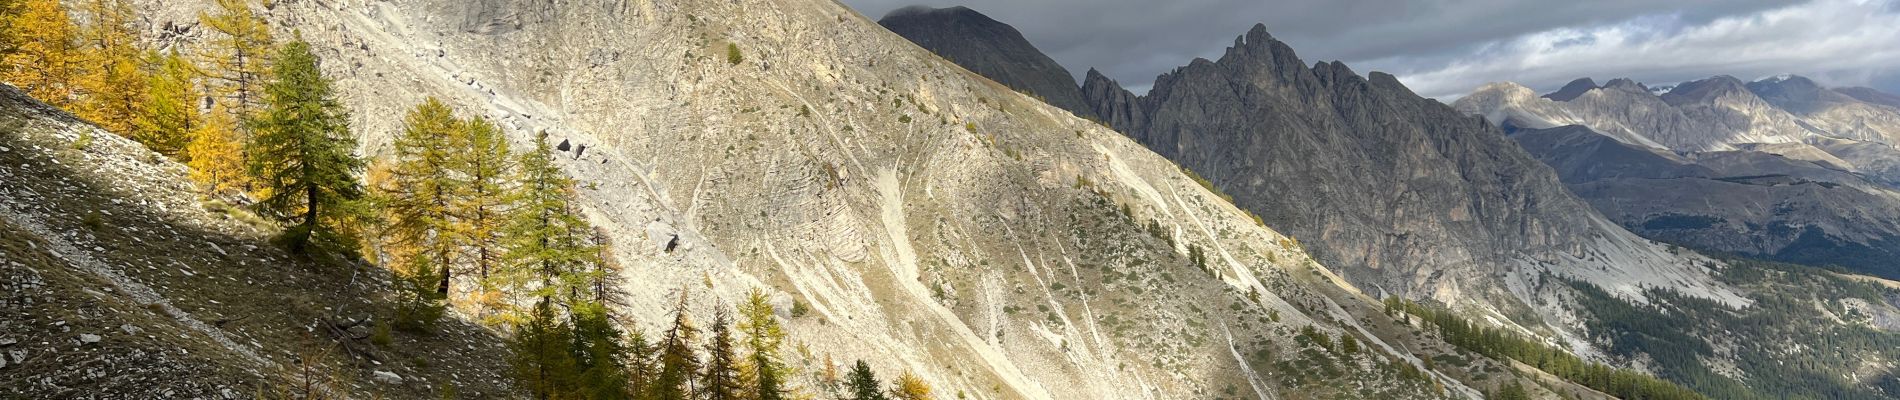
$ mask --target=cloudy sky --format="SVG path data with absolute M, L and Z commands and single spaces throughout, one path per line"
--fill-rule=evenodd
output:
M 1198 57 L 1215 58 L 1254 23 L 1265 23 L 1274 36 L 1292 45 L 1305 61 L 1343 60 L 1361 73 L 1377 70 L 1393 73 L 1421 95 L 1452 99 L 1488 81 L 1513 81 L 1549 91 L 1576 77 L 1612 78 L 1629 77 L 1655 86 L 1726 73 L 1746 80 L 1786 73 L 1801 74 L 1835 86 L 1871 86 L 1900 94 L 1900 0 L 1596 0 L 1592 1 L 1496 0 L 842 0 L 874 19 L 905 5 L 967 6 L 1020 29 L 1029 40 L 1079 76 L 1093 66 L 1133 90 L 1145 91 L 1156 76 Z

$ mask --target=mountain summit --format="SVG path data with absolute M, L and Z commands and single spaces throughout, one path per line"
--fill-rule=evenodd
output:
M 1085 117 L 1093 117 L 1070 72 L 1036 48 L 1015 28 L 967 7 L 932 8 L 925 6 L 911 6 L 892 11 L 878 21 L 880 25 L 954 63 L 1011 88 L 1038 96 L 1048 103 Z

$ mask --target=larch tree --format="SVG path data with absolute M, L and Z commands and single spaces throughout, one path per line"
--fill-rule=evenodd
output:
M 141 136 L 133 138 L 157 152 L 190 164 L 190 153 L 188 149 L 202 120 L 197 106 L 204 97 L 195 85 L 194 79 L 199 72 L 190 62 L 173 50 L 163 54 L 153 53 L 148 55 L 157 70 L 149 77 L 147 101 L 145 112 L 137 121 L 137 131 Z
M 107 131 L 136 140 L 146 136 L 137 130 L 137 122 L 144 117 L 149 77 L 141 61 L 142 52 L 137 48 L 136 37 L 131 26 L 136 16 L 129 2 L 118 0 L 90 0 L 84 8 L 92 21 L 82 29 L 85 43 L 85 63 L 92 66 L 80 79 L 78 90 L 85 100 L 75 114 L 96 124 Z M 154 143 L 142 143 L 150 147 Z
M 667 330 L 658 350 L 659 372 L 647 392 L 652 398 L 663 399 L 684 399 L 696 392 L 691 386 L 701 366 L 699 358 L 693 348 L 697 340 L 698 330 L 693 324 L 686 308 L 687 304 L 686 292 L 682 290 L 679 302 L 674 309 L 675 319 L 673 325 Z
M 573 329 L 558 313 L 551 301 L 540 301 L 533 305 L 528 318 L 515 329 L 514 336 L 509 340 L 511 366 L 518 383 L 536 399 L 544 400 L 581 398 L 576 391 L 578 384 L 578 364 L 573 355 L 574 335 Z
M 654 398 L 650 394 L 659 371 L 659 363 L 657 351 L 653 344 L 647 340 L 644 332 L 635 328 L 625 339 L 626 347 L 625 359 L 628 377 L 627 384 L 633 399 L 649 399 Z
M 509 193 L 514 189 L 512 183 L 515 162 L 504 137 L 499 128 L 484 118 L 476 117 L 464 123 L 462 129 L 464 149 L 453 154 L 451 160 L 458 170 L 457 180 L 461 191 L 454 202 L 458 224 L 457 231 L 467 252 L 467 262 L 477 275 L 479 286 L 485 296 L 499 288 L 491 281 L 491 276 L 501 265 L 505 242 L 504 232 L 512 208 Z M 493 300 L 483 299 L 484 304 Z
M 449 107 L 434 98 L 428 98 L 406 114 L 403 132 L 394 140 L 394 164 L 390 169 L 388 182 L 375 188 L 383 210 L 389 223 L 382 233 L 392 246 L 409 251 L 394 255 L 396 268 L 408 274 L 433 277 L 434 289 L 439 297 L 448 295 L 453 268 L 460 257 L 461 249 L 455 224 L 454 207 L 462 187 L 454 164 L 455 154 L 465 151 L 463 124 Z
M 739 362 L 731 329 L 730 316 L 721 308 L 715 312 L 715 317 L 708 330 L 711 336 L 705 346 L 707 357 L 705 367 L 700 376 L 699 398 L 703 400 L 737 400 L 743 393 L 739 378 Z
M 889 400 L 884 394 L 881 385 L 866 362 L 858 360 L 847 378 L 847 390 L 853 400 Z
M 191 178 L 198 183 L 206 192 L 215 196 L 228 196 L 241 192 L 245 187 L 240 183 L 248 180 L 241 155 L 243 145 L 234 116 L 228 113 L 214 111 L 204 116 L 203 120 L 189 134 L 191 139 L 186 149 Z
M 755 384 L 755 392 L 753 398 L 760 400 L 783 400 L 788 392 L 785 386 L 789 374 L 778 353 L 785 337 L 785 331 L 776 319 L 775 310 L 763 292 L 755 288 L 749 292 L 745 301 L 738 306 L 738 327 L 746 337 L 745 347 L 748 352 L 746 366 L 753 370 L 748 372 Z
M 895 400 L 933 400 L 932 391 L 928 384 L 923 381 L 922 378 L 908 371 L 906 371 L 899 376 L 894 383 L 894 387 L 892 393 Z
M 547 144 L 546 134 L 538 136 L 536 149 L 522 155 L 518 165 L 515 182 L 517 186 L 509 198 L 515 209 L 504 233 L 506 244 L 502 260 L 511 272 L 510 285 L 518 292 L 527 291 L 540 298 L 564 297 L 570 299 L 577 298 L 586 287 L 585 273 L 592 269 L 587 266 L 597 263 L 598 250 L 585 241 L 591 228 L 578 214 L 571 198 L 573 183 L 553 161 L 552 151 Z
M 0 81 L 9 82 L 31 96 L 55 107 L 70 110 L 77 104 L 77 83 L 86 70 L 83 48 L 78 28 L 58 0 L 23 0 L 14 14 L 7 17 L 7 24 L 14 37 L 11 50 L 0 62 Z
M 20 13 L 21 7 L 21 0 L 0 0 L 0 57 L 10 54 L 16 46 L 18 36 L 12 27 L 13 19 Z
M 262 109 L 264 101 L 264 87 L 269 80 L 273 41 L 268 25 L 250 9 L 249 0 L 216 0 L 218 14 L 199 14 L 200 23 L 218 34 L 210 42 L 211 53 L 206 57 L 210 64 L 206 75 L 219 83 L 211 93 L 227 106 L 223 109 L 233 114 L 241 124 L 255 112 Z
M 622 338 L 622 333 L 612 322 L 607 308 L 602 304 L 590 302 L 578 302 L 570 308 L 574 328 L 575 356 L 579 371 L 577 388 L 585 398 L 598 400 L 627 399 L 633 398 L 633 390 L 629 383 L 634 380 L 627 362 L 629 353 L 636 350 L 630 347 Z
M 349 127 L 347 111 L 337 100 L 330 81 L 321 75 L 317 57 L 311 53 L 309 45 L 299 40 L 284 45 L 273 71 L 274 80 L 265 91 L 268 106 L 255 122 L 256 133 L 246 147 L 249 154 L 248 170 L 267 193 L 261 202 L 266 210 L 295 225 L 287 230 L 282 238 L 294 253 L 304 253 L 312 243 L 328 245 L 353 243 L 350 223 L 365 216 L 359 202 L 366 195 L 356 176 L 364 167 L 364 161 L 353 154 L 358 142 Z

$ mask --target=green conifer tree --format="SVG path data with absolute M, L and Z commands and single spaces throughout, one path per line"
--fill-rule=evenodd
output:
M 387 183 L 377 188 L 390 224 L 383 230 L 387 240 L 398 249 L 396 263 L 413 274 L 426 274 L 436 277 L 434 288 L 437 294 L 444 297 L 448 294 L 453 267 L 458 260 L 461 248 L 457 240 L 453 207 L 462 187 L 454 163 L 455 154 L 465 151 L 463 123 L 457 119 L 450 108 L 435 98 L 429 98 L 407 113 L 403 132 L 393 143 L 395 163 Z
M 705 368 L 700 377 L 700 400 L 737 400 L 744 393 L 739 381 L 738 360 L 731 328 L 731 320 L 723 309 L 716 312 L 713 322 L 709 327 L 710 339 L 706 344 L 707 359 Z
M 543 298 L 563 297 L 569 299 L 581 298 L 589 274 L 598 270 L 589 266 L 598 263 L 599 251 L 585 240 L 591 229 L 580 217 L 571 199 L 573 182 L 553 162 L 552 152 L 543 133 L 538 140 L 535 150 L 522 155 L 518 165 L 516 182 L 518 186 L 509 200 L 515 207 L 511 220 L 504 233 L 506 249 L 501 261 L 513 272 L 511 285 L 518 290 L 531 290 L 535 296 Z
M 147 56 L 157 68 L 148 81 L 145 111 L 137 122 L 136 132 L 141 135 L 133 138 L 157 152 L 189 164 L 190 156 L 187 149 L 195 132 L 200 128 L 202 118 L 197 107 L 204 98 L 192 80 L 200 73 L 196 67 L 174 50 L 162 54 L 152 53 Z
M 257 133 L 247 145 L 250 155 L 249 172 L 267 191 L 261 205 L 277 217 L 295 224 L 282 237 L 293 252 L 304 253 L 312 243 L 339 245 L 354 243 L 348 223 L 364 216 L 359 202 L 365 194 L 355 175 L 364 168 L 364 161 L 353 153 L 357 143 L 348 123 L 347 111 L 336 99 L 330 81 L 320 74 L 317 57 L 311 53 L 309 45 L 299 40 L 287 44 L 279 54 L 279 62 L 273 70 L 276 81 L 266 87 L 267 106 L 256 123 Z
M 687 301 L 686 292 L 682 290 L 679 302 L 674 309 L 675 320 L 660 344 L 659 355 L 660 370 L 648 394 L 656 399 L 684 399 L 696 392 L 690 387 L 700 368 L 700 361 L 692 346 L 697 340 L 698 330 L 693 324 L 686 309 Z
M 575 342 L 573 329 L 559 316 L 551 303 L 547 301 L 540 301 L 533 306 L 529 317 L 518 327 L 509 344 L 511 352 L 510 362 L 517 382 L 535 398 L 544 400 L 577 398 L 579 393 L 574 392 L 578 382 L 577 363 L 573 356 L 572 347 Z
M 462 191 L 454 203 L 462 243 L 468 250 L 468 263 L 485 290 L 497 289 L 490 282 L 490 275 L 500 267 L 504 250 L 504 234 L 508 213 L 512 211 L 509 195 L 516 162 L 511 154 L 506 140 L 499 128 L 484 118 L 477 117 L 465 122 L 462 130 L 465 149 L 452 155 L 454 164 L 458 170 L 459 186 Z
M 881 389 L 881 385 L 868 365 L 862 360 L 858 360 L 848 377 L 847 390 L 852 396 L 851 400 L 889 400 Z
M 785 386 L 788 373 L 779 356 L 779 349 L 784 340 L 785 333 L 776 318 L 774 308 L 761 290 L 753 289 L 748 294 L 745 302 L 738 307 L 739 315 L 738 327 L 746 337 L 745 345 L 749 353 L 746 365 L 754 369 L 751 373 L 756 383 L 754 398 L 758 400 L 783 400 L 787 393 Z
M 613 325 L 606 307 L 599 303 L 582 302 L 573 306 L 570 312 L 574 328 L 574 355 L 579 371 L 577 388 L 585 398 L 596 400 L 631 399 L 633 394 L 629 383 L 632 379 L 626 361 L 633 349 L 624 342 L 620 330 Z

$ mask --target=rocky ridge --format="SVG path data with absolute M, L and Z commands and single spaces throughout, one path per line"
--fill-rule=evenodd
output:
M 912 6 L 893 11 L 877 21 L 880 25 L 916 44 L 958 65 L 1012 88 L 1038 96 L 1048 103 L 1087 118 L 1095 117 L 1069 71 L 1037 49 L 1014 28 L 966 7 L 931 8 L 926 6 Z
M 1306 65 L 1293 50 L 1257 25 L 1216 60 L 1198 59 L 1158 78 L 1151 92 L 1137 100 L 1145 122 L 1118 122 L 1116 129 L 1212 181 L 1244 207 L 1309 244 L 1319 258 L 1362 287 L 1453 304 L 1533 327 L 1548 322 L 1561 333 L 1570 312 L 1561 303 L 1541 299 L 1549 288 L 1538 284 L 1546 274 L 1590 282 L 1630 298 L 1643 298 L 1641 287 L 1668 287 L 1736 305 L 1746 302 L 1709 278 L 1705 258 L 1672 252 L 1615 226 L 1568 193 L 1556 177 L 1490 125 L 1411 92 L 1390 75 L 1375 72 L 1363 78 L 1338 61 Z M 1111 81 L 1091 79 L 1085 93 L 1114 93 Z M 1117 103 L 1102 103 L 1098 114 L 1121 106 Z M 1587 354 L 1590 346 L 1577 341 L 1573 347 Z

